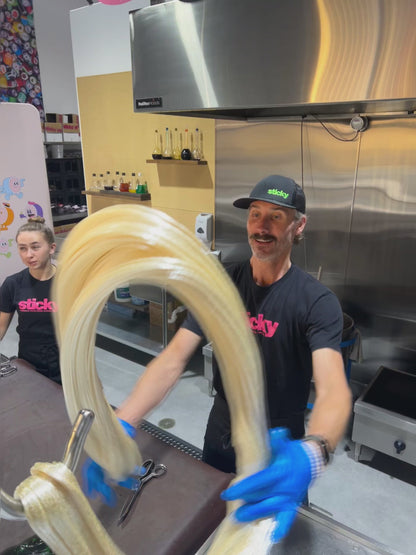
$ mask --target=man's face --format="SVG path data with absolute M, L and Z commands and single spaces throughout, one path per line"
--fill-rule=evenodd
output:
M 295 235 L 299 235 L 303 230 L 306 223 L 306 215 L 299 220 L 295 220 L 295 210 L 263 201 L 253 201 L 249 208 L 247 223 L 248 240 L 254 257 L 264 261 L 277 261 L 280 257 L 285 256 L 290 253 Z

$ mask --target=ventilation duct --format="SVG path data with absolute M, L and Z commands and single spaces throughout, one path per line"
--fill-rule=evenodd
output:
M 201 0 L 193 3 L 177 1 L 154 5 L 130 13 L 132 52 L 134 107 L 135 112 L 153 112 L 192 116 L 242 119 L 315 114 L 343 114 L 389 112 L 413 112 L 416 108 L 416 42 L 413 38 L 416 7 L 414 0 L 373 0 L 367 3 L 360 0 Z

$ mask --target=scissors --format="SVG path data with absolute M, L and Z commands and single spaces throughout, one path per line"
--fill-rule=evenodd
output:
M 125 520 L 132 509 L 135 502 L 143 487 L 150 479 L 159 477 L 166 473 L 168 468 L 163 464 L 155 464 L 152 459 L 148 459 L 143 462 L 140 474 L 136 476 L 136 483 L 130 495 L 123 506 L 118 520 L 117 525 L 120 526 Z

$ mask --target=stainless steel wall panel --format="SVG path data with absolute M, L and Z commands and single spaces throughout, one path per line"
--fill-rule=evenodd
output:
M 374 121 L 365 133 L 358 169 L 357 184 L 353 214 L 345 289 L 344 302 L 362 324 L 367 340 L 366 350 L 368 358 L 367 367 L 362 370 L 367 371 L 369 362 L 377 368 L 387 360 L 390 367 L 416 373 L 416 165 L 415 161 L 416 143 L 416 119 L 391 119 Z
M 320 269 L 322 281 L 330 285 L 344 284 L 346 258 L 350 225 L 357 147 L 356 143 L 336 140 L 317 121 L 304 123 L 302 132 L 301 122 L 232 123 L 223 121 L 217 122 L 216 143 L 216 247 L 222 251 L 224 261 L 240 259 L 243 253 L 248 253 L 245 227 L 246 211 L 232 207 L 232 200 L 249 192 L 257 181 L 270 174 L 288 175 L 304 187 L 307 197 L 308 224 L 306 238 L 293 252 L 294 260 L 311 273 L 317 274 Z M 344 138 L 353 136 L 351 128 L 345 123 L 334 122 L 327 124 L 331 131 Z
M 351 237 L 351 256 L 348 270 L 347 283 L 352 285 L 372 284 L 375 290 L 383 291 L 383 307 L 389 304 L 395 289 L 399 287 L 402 301 L 402 308 L 410 308 L 406 293 L 408 289 L 415 287 L 416 271 L 415 251 L 416 229 L 416 165 L 415 161 L 416 143 L 416 123 L 415 119 L 403 120 L 398 119 L 386 121 L 374 121 L 363 137 L 364 146 L 360 158 Z
M 218 121 L 216 129 L 216 248 L 221 250 L 224 262 L 238 260 L 250 255 L 245 229 L 246 211 L 234 208 L 231 201 L 248 193 L 258 180 L 273 173 L 291 176 L 304 187 L 307 199 L 308 222 L 304 241 L 293 249 L 293 261 L 320 279 L 337 294 L 345 311 L 353 317 L 363 336 L 364 362 L 353 366 L 356 377 L 367 382 L 381 365 L 416 373 L 416 157 L 416 118 L 401 119 L 397 118 L 370 119 L 369 128 L 352 141 L 353 133 L 348 120 L 320 122 L 313 118 L 303 120 L 249 123 Z

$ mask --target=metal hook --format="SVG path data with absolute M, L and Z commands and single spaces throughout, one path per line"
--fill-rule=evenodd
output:
M 73 472 L 75 471 L 82 451 L 89 431 L 91 427 L 94 417 L 93 411 L 86 409 L 81 409 L 78 414 L 74 424 L 61 461 Z M 0 488 L 0 508 L 2 513 L 2 517 L 13 520 L 26 520 L 23 506 L 21 501 L 7 494 L 4 490 Z

